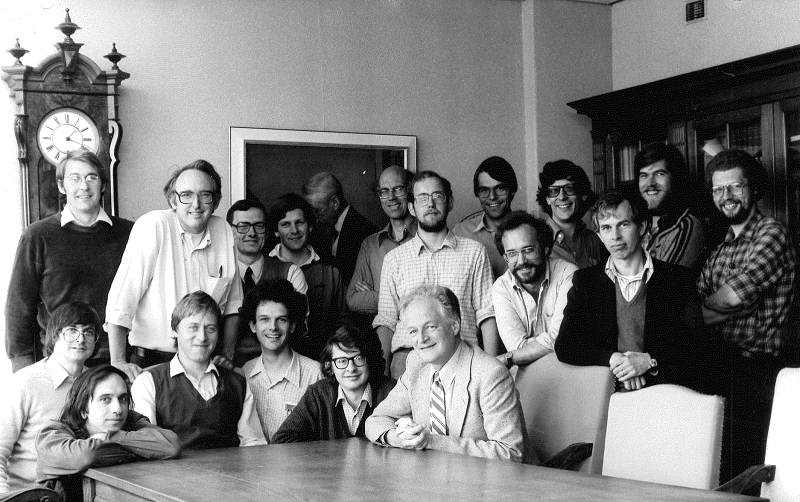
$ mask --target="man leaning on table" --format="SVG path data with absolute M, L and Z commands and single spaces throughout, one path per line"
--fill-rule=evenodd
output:
M 521 462 L 525 458 L 526 431 L 517 391 L 510 373 L 500 362 L 460 337 L 461 314 L 458 300 L 453 292 L 442 286 L 422 285 L 412 291 L 400 301 L 400 317 L 409 330 L 415 350 L 408 356 L 406 371 L 384 401 L 380 403 L 366 423 L 366 437 L 376 444 L 407 449 L 432 449 L 472 456 Z

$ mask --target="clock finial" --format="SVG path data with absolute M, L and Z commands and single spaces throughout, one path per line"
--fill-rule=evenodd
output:
M 60 30 L 66 37 L 64 41 L 66 43 L 73 43 L 71 36 L 76 30 L 81 29 L 77 24 L 73 23 L 69 14 L 69 8 L 66 8 L 66 13 L 64 22 L 61 23 L 55 28 Z
M 113 64 L 112 69 L 117 70 L 119 69 L 117 64 L 121 59 L 127 57 L 123 54 L 118 52 L 116 48 L 116 44 L 112 42 L 112 51 L 103 57 L 107 59 Z
M 17 36 L 15 46 L 7 50 L 12 56 L 16 58 L 14 65 L 22 65 L 20 58 L 24 56 L 29 51 L 21 47 L 19 43 L 19 39 Z

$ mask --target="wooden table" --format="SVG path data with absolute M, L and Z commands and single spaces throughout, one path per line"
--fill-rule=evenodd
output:
M 435 451 L 410 451 L 379 447 L 360 439 L 341 440 L 187 452 L 182 459 L 138 463 L 88 470 L 84 484 L 85 501 L 201 501 L 218 502 L 320 500 L 421 502 L 431 500 L 512 500 L 516 502 L 532 500 L 595 501 L 742 501 L 763 499 L 641 482 L 470 457 Z

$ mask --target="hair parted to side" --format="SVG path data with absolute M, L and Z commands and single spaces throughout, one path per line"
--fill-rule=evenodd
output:
M 170 206 L 173 207 L 177 205 L 177 198 L 174 187 L 179 176 L 184 172 L 190 170 L 197 170 L 206 174 L 211 178 L 214 183 L 215 187 L 213 191 L 213 204 L 216 209 L 221 199 L 221 178 L 211 163 L 201 159 L 199 159 L 191 163 L 175 170 L 171 175 L 163 189 L 163 192 Z
M 253 199 L 242 199 L 231 205 L 226 214 L 226 221 L 232 226 L 235 212 L 241 211 L 244 212 L 253 209 L 260 209 L 263 213 L 266 220 L 267 211 L 264 205 L 260 201 Z
M 744 150 L 731 149 L 722 151 L 712 158 L 705 168 L 705 180 L 706 188 L 710 190 L 712 186 L 712 177 L 714 172 L 723 171 L 727 171 L 736 168 L 740 168 L 751 189 L 751 196 L 755 202 L 759 201 L 763 196 L 766 191 L 768 183 L 768 173 L 761 163 Z
M 86 149 L 82 148 L 76 148 L 78 149 L 69 151 L 56 167 L 56 181 L 63 183 L 66 166 L 69 161 L 82 162 L 90 165 L 96 170 L 101 182 L 101 192 L 103 192 L 109 183 L 109 178 L 105 167 L 97 155 Z
M 199 313 L 208 314 L 213 314 L 216 318 L 218 328 L 222 321 L 222 316 L 220 308 L 216 301 L 209 295 L 202 291 L 195 291 L 184 296 L 178 303 L 173 310 L 171 317 L 171 329 L 176 332 L 181 321 L 186 318 L 193 316 Z
M 649 225 L 649 211 L 646 203 L 639 193 L 637 186 L 629 185 L 630 186 L 619 187 L 608 191 L 601 196 L 593 206 L 591 210 L 591 219 L 593 228 L 595 232 L 599 232 L 599 217 L 605 218 L 611 216 L 616 209 L 625 201 L 629 203 L 632 213 L 632 221 L 638 226 L 644 224 Z
M 499 226 L 494 237 L 496 247 L 501 255 L 505 253 L 502 237 L 507 232 L 521 227 L 525 225 L 532 227 L 535 232 L 537 241 L 542 252 L 552 249 L 554 238 L 553 230 L 543 221 L 535 218 L 531 214 L 521 210 L 510 212 L 508 219 Z
M 93 328 L 99 335 L 103 333 L 100 317 L 94 308 L 90 305 L 84 302 L 78 301 L 68 301 L 58 306 L 53 312 L 50 317 L 46 328 L 43 354 L 47 356 L 51 355 L 62 330 L 67 327 L 74 327 L 80 325 Z M 95 343 L 95 347 L 92 356 L 96 354 L 100 344 L 99 338 Z
M 486 159 L 479 165 L 474 174 L 473 179 L 473 190 L 476 197 L 478 196 L 479 184 L 478 180 L 480 173 L 485 173 L 495 180 L 507 186 L 509 190 L 512 194 L 516 193 L 518 189 L 518 182 L 512 166 L 503 157 L 493 156 Z
M 69 427 L 77 438 L 84 439 L 90 437 L 85 427 L 88 406 L 98 384 L 115 375 L 120 377 L 125 384 L 130 397 L 130 385 L 124 372 L 108 364 L 103 364 L 86 370 L 79 375 L 68 392 L 63 410 L 58 420 Z M 128 410 L 133 410 L 134 404 L 131 398 Z M 127 420 L 131 419 L 130 413 Z
M 446 178 L 435 172 L 426 170 L 417 172 L 414 176 L 411 183 L 411 200 L 413 200 L 413 191 L 416 184 L 426 179 L 438 179 L 442 185 L 443 190 L 448 200 L 452 201 L 453 195 L 451 183 Z
M 461 325 L 461 314 L 459 301 L 456 295 L 450 289 L 443 286 L 428 284 L 423 284 L 413 289 L 400 300 L 399 307 L 399 311 L 401 315 L 408 307 L 413 302 L 419 300 L 435 300 L 438 304 L 441 314 L 450 321 L 454 321 Z
M 552 216 L 552 209 L 547 202 L 548 192 L 549 186 L 559 180 L 565 179 L 569 181 L 574 185 L 578 199 L 577 217 L 582 217 L 597 199 L 597 195 L 592 191 L 590 183 L 585 171 L 581 167 L 566 159 L 562 159 L 554 161 L 548 162 L 544 165 L 539 177 L 540 182 L 540 186 L 537 192 L 536 201 L 547 214 Z
M 359 351 L 367 360 L 367 366 L 370 372 L 370 382 L 375 381 L 384 373 L 385 365 L 380 344 L 376 336 L 365 336 L 357 326 L 346 324 L 337 329 L 327 340 L 321 352 L 319 359 L 323 375 L 331 379 L 335 378 L 332 362 L 332 353 L 333 347 L 337 346 L 344 351 Z

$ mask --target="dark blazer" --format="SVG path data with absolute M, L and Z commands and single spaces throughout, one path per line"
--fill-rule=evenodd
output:
M 341 276 L 343 286 L 345 291 L 349 283 L 354 272 L 355 266 L 362 242 L 368 236 L 380 230 L 375 225 L 359 213 L 358 213 L 351 204 L 347 215 L 344 219 L 338 242 L 337 255 L 334 262 L 338 268 Z
M 701 321 L 700 300 L 689 270 L 684 267 L 653 259 L 654 272 L 647 285 L 644 344 L 644 351 L 650 354 L 658 363 L 658 377 L 647 376 L 648 383 L 673 383 L 695 387 L 696 381 L 688 372 L 694 373 L 692 358 L 695 353 L 692 349 L 699 341 Z M 568 299 L 559 333 L 555 343 L 555 352 L 560 362 L 580 366 L 608 366 L 611 355 L 617 351 L 618 334 L 615 283 L 606 275 L 604 264 L 575 271 L 573 285 L 568 294 Z

